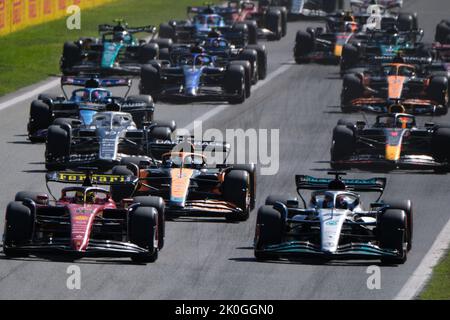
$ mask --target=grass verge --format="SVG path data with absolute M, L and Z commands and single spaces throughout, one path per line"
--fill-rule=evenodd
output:
M 0 37 L 0 46 L 2 50 L 0 56 L 0 96 L 44 79 L 52 75 L 59 74 L 59 61 L 64 41 L 75 40 L 82 36 L 96 36 L 98 24 L 105 23 L 111 23 L 114 18 L 124 18 L 130 26 L 153 25 L 157 26 L 162 22 L 172 19 L 181 19 L 186 17 L 186 7 L 190 5 L 202 5 L 205 0 L 118 0 L 103 6 L 81 11 L 81 30 L 68 30 L 66 26 L 66 18 L 52 21 L 44 24 L 33 26 L 15 33 Z
M 433 274 L 431 280 L 427 285 L 425 289 L 420 295 L 420 299 L 425 300 L 450 300 L 450 250 L 448 250 L 447 254 L 433 270 Z

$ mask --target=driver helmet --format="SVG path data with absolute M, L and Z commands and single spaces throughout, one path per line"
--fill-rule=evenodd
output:
M 90 99 L 90 92 L 88 90 L 84 90 L 82 96 L 82 100 L 85 101 L 89 101 Z
M 76 191 L 75 196 L 75 202 L 78 203 L 83 203 L 84 201 L 84 195 L 83 191 Z
M 115 32 L 113 36 L 113 41 L 116 42 L 124 41 L 127 33 L 126 31 L 122 31 L 118 32 Z
M 333 208 L 333 197 L 329 195 L 325 195 L 324 199 L 322 203 L 322 208 L 326 209 L 329 208 Z
M 396 55 L 393 59 L 393 62 L 396 63 L 403 63 L 405 62 L 403 57 L 403 53 L 400 51 L 398 51 Z
M 95 199 L 95 192 L 91 191 L 87 193 L 86 196 L 86 202 L 89 203 L 94 203 Z
M 97 101 L 101 100 L 102 96 L 100 92 L 98 90 L 94 90 L 96 91 L 93 91 L 91 97 L 93 101 Z
M 201 54 L 205 52 L 205 50 L 202 46 L 198 45 L 195 45 L 195 46 L 191 48 L 191 53 L 194 53 Z
M 347 209 L 349 208 L 349 204 L 347 200 L 345 195 L 338 195 L 336 198 L 336 208 L 339 209 Z

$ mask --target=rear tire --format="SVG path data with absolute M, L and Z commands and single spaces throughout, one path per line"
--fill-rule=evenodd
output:
M 46 163 L 46 169 L 51 170 L 58 170 L 64 168 L 63 158 L 67 158 L 70 156 L 71 138 L 70 129 L 69 131 L 64 129 L 60 126 L 55 125 L 51 125 L 48 130 L 48 133 L 46 147 L 46 155 L 53 163 L 57 158 L 62 164 Z
M 268 62 L 267 55 L 267 51 L 265 45 L 252 45 L 247 47 L 249 48 L 247 49 L 252 49 L 256 50 L 257 54 L 258 75 L 259 79 L 259 80 L 263 80 L 266 78 L 267 74 Z
M 73 42 L 67 42 L 64 44 L 63 51 L 63 55 L 61 61 L 61 67 L 63 74 L 70 74 L 69 70 L 81 62 L 82 59 L 80 47 Z
M 32 135 L 36 133 L 39 130 L 47 129 L 51 123 L 51 115 L 50 108 L 48 104 L 42 101 L 38 100 L 34 100 L 31 104 L 30 109 L 30 119 L 28 125 L 28 133 L 30 141 L 34 142 L 39 140 L 32 137 Z
M 248 43 L 252 45 L 254 45 L 258 43 L 258 38 L 257 25 L 256 21 L 245 21 L 248 31 Z
M 280 40 L 282 37 L 282 19 L 280 10 L 274 9 L 270 9 L 268 13 L 266 18 L 267 24 L 267 30 L 268 28 L 271 32 L 272 30 L 273 36 L 268 40 Z
M 243 67 L 245 71 L 245 98 L 249 98 L 251 95 L 252 75 L 252 70 L 251 63 L 248 61 L 241 60 L 237 61 L 233 61 L 229 64 L 232 65 L 239 65 Z
M 160 89 L 160 78 L 158 70 L 151 65 L 144 65 L 141 69 L 141 79 L 140 94 L 148 94 L 152 95 L 152 96 L 155 101 L 155 97 L 154 94 L 158 92 Z
M 430 100 L 435 101 L 440 105 L 446 107 L 448 106 L 449 98 L 449 86 L 447 77 L 439 76 L 437 76 L 432 78 L 429 85 L 427 89 L 427 94 L 430 99 Z
M 246 88 L 245 73 L 245 69 L 240 65 L 231 65 L 227 71 L 225 77 L 224 81 L 224 85 L 226 93 L 232 95 L 229 99 L 229 104 L 239 104 L 245 102 L 246 96 Z
M 315 46 L 314 43 L 314 39 L 311 33 L 306 32 L 302 31 L 298 31 L 296 35 L 296 40 L 294 50 L 294 54 L 295 60 L 297 64 L 301 64 L 307 61 L 306 57 L 304 57 L 313 51 Z
M 162 38 L 166 38 L 171 39 L 174 43 L 176 40 L 176 35 L 175 30 L 173 27 L 166 23 L 162 23 L 164 24 L 160 24 L 159 29 L 159 37 Z
M 132 196 L 135 190 L 135 186 L 133 185 L 122 184 L 120 185 L 111 185 L 110 190 L 111 196 L 113 200 L 117 203 L 120 203 L 123 199 L 127 199 L 132 198 Z M 124 165 L 120 165 L 118 166 L 114 166 L 112 169 L 112 174 L 119 175 L 132 176 L 136 175 L 134 173 L 125 166 Z
M 154 60 L 159 57 L 159 48 L 158 44 L 154 43 L 148 43 L 141 46 L 140 45 L 139 52 L 139 63 L 142 64 L 147 64 L 149 61 Z
M 342 125 L 339 125 L 334 128 L 333 133 L 333 144 L 331 150 L 331 162 L 339 161 L 348 159 L 353 153 L 354 149 L 354 144 L 355 140 L 353 131 L 347 127 Z
M 352 74 L 346 74 L 343 79 L 343 87 L 341 97 L 341 111 L 345 113 L 352 111 L 351 101 L 362 96 L 364 92 L 364 88 L 360 79 L 356 75 Z
M 431 143 L 433 156 L 437 162 L 448 162 L 450 159 L 450 128 L 437 128 L 433 134 Z

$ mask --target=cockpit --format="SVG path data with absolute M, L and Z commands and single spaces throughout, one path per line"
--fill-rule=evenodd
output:
M 413 65 L 399 64 L 386 64 L 382 66 L 382 71 L 385 76 L 395 76 L 414 77 L 416 74 L 416 69 Z
M 178 58 L 178 64 L 184 66 L 189 66 L 196 67 L 207 66 L 213 63 L 213 60 L 211 56 L 203 54 L 192 54 L 188 55 L 184 55 Z
M 86 89 L 79 89 L 72 92 L 72 96 L 70 100 L 74 102 L 85 102 L 100 103 L 111 97 L 112 95 L 110 91 L 103 89 L 88 89 L 84 88 Z
M 360 200 L 358 196 L 354 194 L 346 192 L 317 191 L 317 192 L 312 193 L 311 198 L 309 205 L 310 208 L 321 209 L 332 209 L 330 208 L 339 209 L 345 209 L 352 210 L 356 208 L 359 204 Z
M 100 188 L 92 187 L 70 187 L 62 189 L 60 201 L 72 203 L 77 204 L 97 204 L 101 205 L 106 203 L 110 200 L 110 195 L 108 191 L 104 189 Z
M 103 112 L 95 114 L 92 121 L 92 125 L 98 128 L 124 128 L 135 127 L 131 114 L 120 112 Z
M 206 157 L 203 155 L 194 153 L 186 152 L 171 152 L 169 153 L 163 154 L 162 159 L 162 163 L 164 167 L 173 168 L 196 168 L 204 166 L 206 163 Z
M 224 24 L 223 18 L 219 15 L 215 14 L 201 14 L 203 15 L 198 15 L 194 17 L 193 21 L 195 25 L 199 25 L 203 28 L 210 28 L 223 26 Z
M 210 38 L 205 41 L 204 46 L 206 48 L 209 50 L 223 50 L 229 48 L 229 44 L 227 40 L 222 38 Z
M 378 116 L 375 125 L 375 127 L 380 128 L 397 128 L 410 129 L 416 126 L 416 123 L 415 118 L 413 115 L 403 114 L 389 114 L 387 115 L 382 115 Z

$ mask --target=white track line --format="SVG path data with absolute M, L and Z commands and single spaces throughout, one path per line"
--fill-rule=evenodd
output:
M 420 294 L 430 277 L 433 271 L 433 268 L 439 261 L 446 252 L 450 242 L 450 219 L 441 231 L 431 247 L 409 279 L 394 299 L 397 300 L 408 300 L 415 299 Z
M 38 87 L 31 91 L 29 91 L 25 93 L 0 104 L 0 110 L 2 110 L 10 107 L 14 105 L 22 102 L 31 98 L 36 97 L 41 93 L 48 90 L 52 89 L 56 87 L 60 84 L 61 79 L 54 79 L 56 80 L 51 80 L 47 83 Z
M 205 121 L 230 108 L 235 108 L 240 106 L 231 105 L 227 104 L 223 104 L 215 107 L 196 119 L 192 122 L 187 125 L 184 129 L 192 132 L 196 128 L 195 124 L 197 123 L 197 127 L 201 123 Z M 262 81 L 258 81 L 256 85 L 252 87 L 252 92 L 254 92 L 268 83 L 289 69 L 294 61 L 290 61 L 277 69 L 271 73 Z

